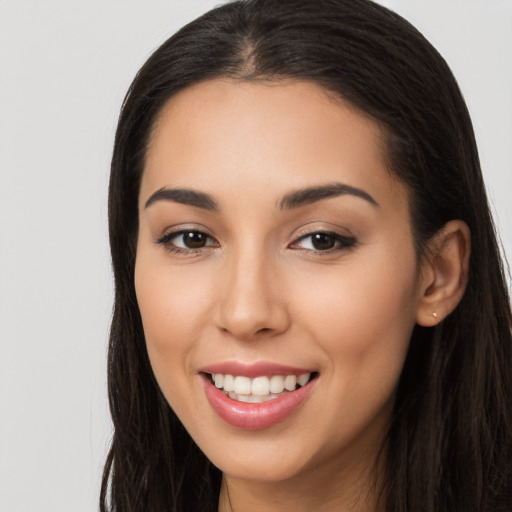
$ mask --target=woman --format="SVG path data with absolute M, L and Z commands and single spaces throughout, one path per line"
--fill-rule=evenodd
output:
M 191 23 L 162 45 L 140 70 L 127 95 L 118 126 L 110 179 L 110 231 L 116 289 L 109 358 L 109 390 L 115 432 L 102 483 L 101 510 L 201 510 L 510 511 L 512 439 L 511 314 L 496 238 L 486 198 L 470 118 L 454 79 L 444 60 L 414 28 L 395 14 L 367 0 L 251 0 L 226 4 Z

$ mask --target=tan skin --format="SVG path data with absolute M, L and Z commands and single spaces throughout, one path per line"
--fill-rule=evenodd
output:
M 398 380 L 414 324 L 435 325 L 455 308 L 465 290 L 469 250 L 469 231 L 462 221 L 451 221 L 431 240 L 429 257 L 419 264 L 412 238 L 407 189 L 387 169 L 383 137 L 376 123 L 339 99 L 334 99 L 315 85 L 301 82 L 247 83 L 214 79 L 189 88 L 174 96 L 162 110 L 149 144 L 139 201 L 140 222 L 135 275 L 136 290 L 152 367 L 165 397 L 201 449 L 224 474 L 219 511 L 356 511 L 383 510 L 372 489 L 380 484 L 377 454 L 388 425 Z M 318 371 L 316 387 L 304 403 L 283 421 L 266 429 L 242 430 L 225 423 L 209 405 L 199 378 L 200 367 L 229 359 L 250 363 L 264 360 Z M 216 204 L 216 209 L 161 198 L 146 206 L 149 197 L 162 188 L 185 189 L 207 194 Z M 283 204 L 283 198 L 299 190 L 335 185 L 353 188 L 292 207 Z M 182 231 L 201 233 L 202 246 L 191 248 Z

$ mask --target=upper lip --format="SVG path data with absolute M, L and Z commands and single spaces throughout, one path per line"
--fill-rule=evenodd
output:
M 313 373 L 314 369 L 302 368 L 280 364 L 268 361 L 261 361 L 253 363 L 246 363 L 238 361 L 225 361 L 205 366 L 200 369 L 200 373 L 218 374 L 240 376 L 245 376 L 251 378 L 255 378 L 260 376 L 289 375 L 301 375 L 307 373 Z

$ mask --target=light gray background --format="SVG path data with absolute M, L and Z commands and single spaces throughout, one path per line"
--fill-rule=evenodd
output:
M 0 0 L 0 512 L 64 512 L 97 510 L 97 498 L 101 472 L 111 430 L 106 397 L 105 359 L 112 293 L 106 222 L 106 194 L 110 154 L 118 111 L 125 92 L 134 74 L 154 48 L 183 24 L 220 2 L 214 0 L 130 1 L 122 0 L 101 2 Z M 512 29 L 512 0 L 381 0 L 416 24 L 445 56 L 457 76 L 472 113 L 488 187 L 508 257 L 512 258 Z

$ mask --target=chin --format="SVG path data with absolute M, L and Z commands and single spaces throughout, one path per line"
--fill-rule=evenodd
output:
M 305 469 L 302 462 L 285 457 L 276 452 L 274 457 L 245 456 L 221 457 L 217 461 L 213 456 L 211 460 L 224 474 L 237 479 L 256 482 L 267 483 L 280 483 L 294 478 L 302 473 Z

